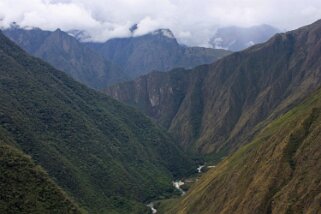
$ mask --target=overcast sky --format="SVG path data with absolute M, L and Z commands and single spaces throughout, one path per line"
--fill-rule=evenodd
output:
M 313 22 L 321 18 L 321 0 L 0 0 L 0 27 L 5 28 L 9 26 L 14 21 L 22 27 L 39 27 L 46 30 L 53 30 L 60 28 L 66 31 L 76 29 L 86 31 L 92 40 L 101 41 L 116 37 L 125 37 L 130 35 L 129 28 L 137 22 L 138 28 L 136 35 L 144 34 L 159 28 L 170 28 L 174 33 L 180 42 L 190 45 L 201 45 L 205 46 L 217 27 L 234 25 L 239 26 L 249 26 L 261 24 L 269 24 L 282 29 L 290 30 Z

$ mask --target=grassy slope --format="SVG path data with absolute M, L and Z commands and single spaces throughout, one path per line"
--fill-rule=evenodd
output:
M 205 174 L 201 179 L 170 213 L 180 214 L 187 213 L 209 214 L 214 213 L 321 213 L 321 143 L 321 92 L 320 90 L 302 104 L 287 113 L 266 126 L 254 139 L 251 143 L 243 147 L 212 170 Z
M 77 213 L 82 213 L 78 206 L 50 179 L 48 175 L 41 167 L 37 165 L 27 156 L 12 146 L 4 143 L 3 136 L 0 136 L 0 213 Z
M 17 142 L 18 147 L 31 156 L 38 163 L 42 165 L 61 187 L 68 191 L 80 204 L 93 212 L 104 213 L 141 213 L 147 211 L 144 204 L 138 203 L 172 191 L 171 180 L 174 176 L 180 176 L 190 169 L 191 163 L 174 144 L 171 138 L 141 114 L 105 96 L 87 88 L 70 79 L 64 74 L 39 60 L 29 56 L 2 35 L 0 36 L 0 126 L 6 130 L 7 134 Z

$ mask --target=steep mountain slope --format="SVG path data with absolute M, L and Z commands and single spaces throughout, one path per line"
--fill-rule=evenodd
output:
M 40 164 L 57 183 L 61 187 L 72 195 L 82 207 L 86 208 L 92 213 L 143 213 L 149 210 L 141 202 L 172 191 L 171 180 L 175 176 L 180 176 L 188 172 L 192 164 L 175 145 L 170 137 L 140 113 L 104 95 L 91 90 L 67 77 L 64 73 L 33 57 L 29 56 L 0 33 L 0 124 L 7 136 L 13 139 L 18 147 Z
M 1 138 L 0 143 L 0 212 L 3 213 L 54 213 L 82 213 L 79 209 L 68 197 L 49 177 L 43 170 L 42 168 L 38 166 L 28 157 L 21 152 L 11 146 L 7 145 Z
M 249 140 L 264 124 L 258 125 L 267 119 L 271 120 L 281 114 L 300 101 L 308 94 L 321 85 L 321 20 L 313 24 L 285 34 L 278 34 L 264 44 L 254 46 L 242 52 L 232 54 L 210 65 L 200 66 L 185 72 L 175 70 L 168 73 L 153 73 L 142 77 L 135 81 L 116 85 L 105 90 L 109 94 L 119 100 L 138 107 L 150 116 L 154 118 L 178 137 L 181 143 L 187 149 L 196 150 L 204 154 L 214 153 L 217 157 L 223 156 Z
M 53 32 L 36 29 L 28 30 L 17 28 L 12 28 L 4 31 L 5 35 L 7 36 L 17 44 L 29 53 L 44 60 L 52 65 L 56 68 L 63 71 L 76 80 L 92 88 L 99 89 L 108 85 L 125 79 L 125 77 L 121 70 L 105 59 L 97 53 L 86 47 L 73 37 L 58 29 Z
M 318 90 L 313 96 L 300 105 L 266 126 L 260 133 L 258 133 L 251 143 L 245 146 L 204 175 L 191 190 L 170 213 L 180 214 L 189 213 L 206 214 L 219 213 L 223 214 L 234 213 L 250 214 L 251 213 L 270 213 L 274 214 L 291 213 L 321 213 L 321 143 L 321 90 Z
M 161 29 L 146 35 L 136 37 L 112 39 L 104 43 L 88 43 L 89 47 L 102 54 L 107 60 L 111 61 L 121 67 L 131 79 L 155 70 L 160 71 L 167 71 L 176 67 L 191 68 L 201 64 L 211 63 L 224 56 L 228 55 L 231 52 L 223 50 L 197 47 L 186 47 L 179 44 L 171 31 L 167 29 Z
M 186 94 L 190 73 L 183 69 L 175 69 L 174 71 L 163 73 L 165 72 L 153 72 L 148 75 L 139 77 L 139 78 L 133 81 L 117 84 L 104 90 L 106 93 L 123 102 L 137 107 L 145 113 L 150 116 L 163 126 L 169 128 L 172 120 Z
M 232 51 L 239 51 L 247 48 L 256 44 L 265 42 L 274 35 L 281 31 L 269 25 L 260 25 L 247 28 L 238 27 L 234 26 L 219 28 L 213 37 L 210 42 L 213 46 L 213 48 L 221 48 Z

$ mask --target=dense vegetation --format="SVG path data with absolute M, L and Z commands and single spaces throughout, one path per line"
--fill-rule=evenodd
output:
M 189 172 L 193 166 L 191 162 L 175 145 L 170 137 L 140 113 L 84 86 L 75 82 L 64 74 L 38 59 L 28 55 L 1 34 L 0 36 L 0 125 L 9 137 L 16 141 L 15 145 L 29 155 L 47 171 L 49 175 L 83 207 L 93 213 L 144 213 L 149 211 L 143 203 L 160 195 L 168 194 L 172 192 L 171 180 L 176 176 L 181 176 Z
M 321 29 L 321 20 L 311 25 L 283 34 L 278 34 L 267 42 L 253 47 L 241 52 L 234 53 L 210 65 L 199 66 L 191 70 L 177 69 L 167 73 L 152 73 L 130 82 L 116 85 L 106 89 L 106 93 L 121 101 L 137 107 L 175 135 L 186 149 L 206 154 L 210 154 L 212 158 L 219 159 L 238 148 L 243 144 L 248 143 L 255 133 L 264 126 L 263 121 L 270 121 L 283 113 L 304 99 L 307 95 L 321 86 L 321 41 L 320 37 Z
M 49 177 L 40 166 L 38 166 L 28 157 L 20 151 L 5 143 L 2 135 L 0 138 L 0 213 L 47 213 L 82 213 L 78 207 Z
M 251 143 L 243 147 L 230 157 L 226 159 L 215 168 L 211 170 L 202 177 L 191 190 L 169 213 L 178 214 L 182 214 L 243 213 L 270 213 L 274 214 L 285 213 L 310 213 L 312 214 L 321 212 L 321 143 L 321 90 L 320 90 L 303 103 L 279 118 L 269 124 L 253 139 Z

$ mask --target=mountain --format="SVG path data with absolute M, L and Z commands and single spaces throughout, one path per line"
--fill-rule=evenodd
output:
M 133 81 L 113 86 L 105 90 L 106 93 L 121 101 L 137 107 L 169 130 L 187 150 L 196 151 L 219 159 L 250 140 L 254 134 L 264 126 L 265 121 L 270 121 L 283 113 L 301 101 L 310 93 L 321 86 L 321 41 L 320 37 L 321 31 L 321 20 L 311 25 L 290 32 L 278 34 L 264 44 L 256 45 L 244 51 L 232 54 L 212 64 L 200 66 L 190 70 L 177 69 L 167 73 L 152 73 Z
M 142 114 L 129 107 L 124 105 L 73 80 L 60 71 L 55 69 L 48 64 L 29 55 L 0 33 L 0 128 L 1 134 L 11 141 L 13 145 L 32 157 L 36 164 L 41 165 L 51 178 L 62 188 L 75 199 L 80 206 L 92 213 L 148 213 L 149 209 L 142 203 L 159 196 L 170 194 L 174 191 L 171 182 L 174 178 L 188 173 L 194 168 L 193 164 L 175 144 L 171 137 Z
M 194 185 L 189 193 L 168 213 L 179 214 L 206 214 L 219 213 L 223 214 L 234 213 L 258 213 L 265 214 L 269 213 L 273 214 L 286 213 L 321 213 L 321 176 L 320 172 L 321 168 L 321 146 L 320 142 L 321 138 L 321 90 L 318 90 L 316 93 L 300 105 L 270 123 L 259 133 L 255 137 L 250 144 L 243 147 L 234 154 L 220 163 L 216 168 L 212 169 L 207 173 Z
M 38 166 L 28 157 L 20 151 L 9 145 L 4 143 L 2 139 L 0 141 L 0 212 L 3 213 L 28 213 L 47 213 L 51 212 L 60 213 L 82 213 L 78 206 L 55 184 L 43 170 L 42 168 Z
M 40 58 L 54 66 L 56 68 L 63 71 L 76 80 L 92 88 L 99 89 L 111 84 L 125 79 L 124 75 L 120 69 L 112 63 L 106 60 L 97 53 L 86 47 L 75 38 L 62 31 L 59 29 L 53 32 L 40 30 L 41 29 L 34 29 L 28 30 L 15 27 L 5 30 L 4 34 L 30 54 Z
M 30 54 L 40 58 L 54 66 L 56 68 L 63 71 L 76 80 L 94 89 L 101 89 L 113 84 L 138 77 L 139 75 L 148 73 L 154 70 L 165 71 L 178 67 L 190 68 L 201 64 L 210 63 L 230 53 L 229 51 L 215 49 L 196 47 L 186 47 L 179 44 L 170 30 L 165 29 L 161 29 L 146 35 L 135 37 L 112 39 L 104 43 L 83 43 L 71 35 L 78 34 L 72 31 L 70 35 L 58 29 L 53 32 L 36 29 L 27 30 L 15 27 L 4 30 L 4 34 Z
M 256 44 L 265 42 L 274 35 L 280 32 L 280 30 L 276 28 L 269 25 L 257 25 L 259 26 L 254 26 L 246 28 L 234 26 L 219 28 L 213 37 L 210 42 L 214 48 L 219 48 L 228 50 L 233 51 L 239 51 L 247 48 Z
M 201 64 L 211 63 L 224 56 L 229 55 L 229 51 L 208 48 L 194 47 L 187 47 L 179 44 L 171 31 L 167 29 L 160 29 L 142 36 L 112 39 L 104 43 L 88 43 L 87 46 L 103 55 L 107 60 L 111 61 L 121 68 L 131 79 L 150 72 L 154 70 L 161 71 L 167 71 L 176 67 L 191 68 Z

